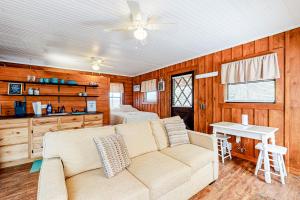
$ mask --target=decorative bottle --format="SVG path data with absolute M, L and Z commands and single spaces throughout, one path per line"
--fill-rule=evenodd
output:
M 46 113 L 49 114 L 53 113 L 52 112 L 52 106 L 50 102 L 47 104 L 46 111 Z

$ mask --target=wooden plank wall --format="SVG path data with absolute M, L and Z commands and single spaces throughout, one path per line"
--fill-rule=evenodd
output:
M 170 98 L 171 75 L 190 71 L 194 71 L 195 74 L 204 73 L 215 71 L 220 71 L 221 64 L 238 60 L 249 58 L 274 52 L 278 54 L 281 76 L 276 82 L 276 104 L 247 103 L 224 103 L 224 87 L 220 82 L 220 74 L 218 77 L 195 80 L 194 98 L 194 116 L 195 120 L 194 124 L 195 130 L 208 133 L 212 133 L 209 125 L 213 122 L 223 121 L 241 122 L 241 115 L 244 113 L 249 115 L 249 120 L 251 124 L 271 126 L 280 128 L 276 138 L 277 144 L 289 147 L 289 154 L 286 158 L 287 165 L 293 169 L 300 168 L 300 128 L 298 126 L 300 122 L 299 110 L 294 109 L 300 107 L 300 100 L 296 97 L 300 92 L 300 84 L 299 80 L 300 68 L 299 37 L 300 28 L 293 30 L 270 36 L 231 48 L 200 57 L 180 63 L 142 75 L 133 78 L 133 84 L 140 84 L 143 80 L 158 79 L 163 78 L 166 83 L 166 90 L 163 92 L 159 92 L 157 104 L 143 104 L 143 94 L 139 92 L 133 92 L 133 105 L 141 110 L 159 113 L 162 118 L 170 116 L 170 108 L 171 96 Z M 237 150 L 237 145 L 234 138 L 232 138 L 233 148 L 233 154 L 238 157 L 244 158 L 251 161 L 256 161 L 257 157 L 257 152 L 254 147 L 257 141 L 249 139 L 242 139 L 241 145 L 247 150 L 244 152 Z M 286 120 L 285 114 L 286 106 L 293 108 Z M 205 103 L 207 107 L 205 110 L 199 110 L 199 103 Z M 289 69 L 286 68 L 287 62 L 287 56 L 289 59 Z M 285 124 L 293 122 L 287 129 Z M 286 91 L 290 92 L 285 96 Z M 292 76 L 292 81 L 288 76 Z M 285 101 L 291 103 L 287 105 Z M 294 132 L 294 130 L 299 130 L 298 132 Z M 291 117 L 294 121 L 290 121 Z
M 289 155 L 290 159 L 290 164 L 289 166 L 292 171 L 296 172 L 296 174 L 300 175 L 300 97 L 300 36 L 300 28 L 289 31 L 286 34 L 286 66 L 285 105 L 285 143 L 288 148 Z
M 100 95 L 96 98 L 88 98 L 88 100 L 97 100 L 97 111 L 104 113 L 104 124 L 109 124 L 109 89 L 110 79 L 114 82 L 123 82 L 125 87 L 124 103 L 128 104 L 132 104 L 132 78 L 130 77 L 112 75 L 68 70 L 45 67 L 24 65 L 23 64 L 7 63 L 2 62 L 0 65 L 0 80 L 4 80 L 27 81 L 27 75 L 34 75 L 38 78 L 42 77 L 47 78 L 55 77 L 66 80 L 75 80 L 80 84 L 87 84 L 90 82 L 99 82 L 99 88 L 87 88 L 88 95 Z M 60 97 L 60 104 L 57 97 L 27 97 L 27 113 L 33 113 L 32 104 L 33 101 L 41 101 L 43 105 L 50 101 L 55 110 L 59 106 L 65 105 L 66 112 L 71 112 L 71 106 L 82 111 L 85 107 L 85 99 L 78 97 Z M 2 115 L 14 115 L 14 101 L 18 100 L 21 101 L 25 98 L 18 96 L 0 96 L 0 103 L 2 107 Z M 39 88 L 41 94 L 58 94 L 58 86 L 32 85 L 27 84 L 27 90 L 23 93 L 26 93 L 29 87 L 35 88 Z M 60 94 L 76 94 L 84 91 L 84 87 L 79 86 L 73 87 L 65 86 L 61 86 Z M 3 82 L 0 82 L 0 94 L 7 94 L 7 83 Z

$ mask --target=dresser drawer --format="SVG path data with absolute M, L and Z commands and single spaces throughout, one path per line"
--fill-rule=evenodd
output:
M 49 125 L 34 126 L 32 127 L 32 131 L 33 137 L 43 136 L 45 133 L 49 132 L 53 132 L 58 130 L 58 125 L 56 124 L 47 124 Z
M 0 128 L 2 129 L 15 128 L 19 128 L 28 127 L 29 123 L 29 119 L 10 119 L 8 120 L 0 120 Z
M 62 124 L 65 123 L 79 122 L 83 122 L 83 116 L 63 116 L 65 117 L 61 117 L 61 122 Z
M 52 124 L 57 124 L 58 122 L 58 117 L 44 117 L 40 118 L 37 118 L 32 120 L 32 125 L 34 126 L 38 126 Z
M 32 140 L 32 148 L 34 149 L 38 149 L 43 148 L 43 137 L 34 137 Z
M 97 114 L 93 115 L 86 115 L 84 116 L 84 120 L 85 122 L 92 121 L 98 121 L 103 119 L 103 115 L 101 114 Z
M 19 144 L 15 145 L 12 145 L 0 147 L 0 160 L 1 164 L 3 162 L 15 161 L 16 160 L 28 158 L 28 144 Z
M 66 123 L 62 123 L 60 126 L 60 130 L 76 129 L 83 128 L 83 122 L 81 121 L 79 122 L 74 122 Z
M 42 156 L 43 149 L 41 148 L 37 149 L 33 149 L 32 151 L 31 158 L 41 158 Z
M 0 129 L 0 146 L 3 146 L 17 144 L 28 143 L 28 127 L 23 127 L 25 128 L 14 128 L 4 129 Z
M 84 123 L 84 127 L 99 127 L 103 126 L 103 120 L 99 120 L 97 121 L 85 121 Z

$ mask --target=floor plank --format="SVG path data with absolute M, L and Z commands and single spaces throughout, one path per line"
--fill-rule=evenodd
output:
M 190 199 L 193 200 L 228 200 L 226 199 L 235 200 L 300 200 L 300 177 L 295 175 L 289 174 L 285 185 L 281 185 L 278 177 L 272 177 L 272 184 L 266 184 L 264 181 L 262 172 L 261 171 L 257 179 L 253 174 L 254 174 L 255 165 L 250 162 L 235 158 L 231 161 L 227 161 L 224 165 L 220 165 L 220 175 L 218 180 L 210 186 L 208 186 Z M 38 180 L 38 173 L 29 174 L 29 171 L 31 167 L 31 163 L 19 166 L 1 169 L 0 170 L 0 200 L 17 200 L 21 199 L 32 200 L 36 199 L 36 195 Z
M 263 172 L 259 172 L 258 177 L 254 176 L 255 166 L 253 163 L 243 160 L 237 158 L 233 158 L 233 160 L 226 160 L 224 165 L 220 164 L 220 171 L 219 178 L 216 182 L 211 185 L 206 187 L 192 198 L 190 200 L 214 200 L 218 199 L 227 200 L 227 199 L 234 200 L 300 200 L 300 177 L 292 174 L 288 174 L 285 185 L 280 184 L 280 178 L 272 175 L 272 184 L 265 184 L 264 179 Z

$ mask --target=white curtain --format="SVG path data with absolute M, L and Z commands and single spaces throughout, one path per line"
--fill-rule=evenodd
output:
M 150 92 L 157 91 L 157 88 L 156 79 L 151 79 L 153 80 L 143 81 L 142 80 L 141 87 L 141 92 Z
M 110 83 L 110 92 L 119 93 L 124 93 L 124 88 L 123 83 Z
M 252 58 L 224 64 L 222 64 L 221 69 L 221 80 L 222 84 L 235 83 L 241 83 L 251 81 L 265 80 L 272 79 L 276 79 L 280 78 L 280 74 L 278 60 L 276 53 L 266 55 Z

